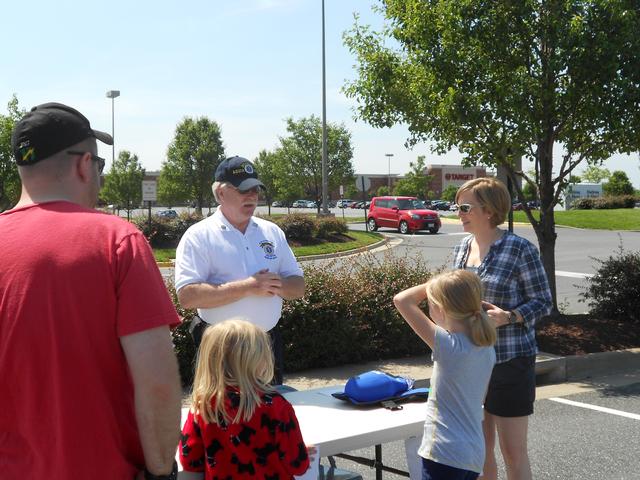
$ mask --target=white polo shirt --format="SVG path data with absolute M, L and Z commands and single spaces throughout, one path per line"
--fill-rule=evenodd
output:
M 190 227 L 181 238 L 176 252 L 175 275 L 176 291 L 188 284 L 200 283 L 221 284 L 247 278 L 264 269 L 278 274 L 283 277 L 304 275 L 287 242 L 283 231 L 273 223 L 257 217 L 252 217 L 244 234 L 231 225 L 219 209 L 213 215 Z M 242 318 L 268 331 L 276 325 L 281 315 L 282 298 L 278 296 L 270 297 L 249 296 L 235 302 L 215 308 L 198 309 L 199 316 L 208 323 L 213 324 L 232 318 Z

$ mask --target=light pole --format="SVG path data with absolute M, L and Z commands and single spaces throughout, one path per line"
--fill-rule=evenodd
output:
M 328 215 L 329 211 L 327 207 L 328 201 L 328 176 L 327 153 L 327 139 L 326 116 L 326 84 L 325 61 L 325 5 L 324 0 L 322 0 L 322 211 L 323 215 Z
M 115 145 L 114 122 L 114 99 L 120 95 L 120 90 L 111 90 L 106 92 L 106 97 L 111 98 L 112 102 L 112 136 L 113 140 L 112 147 L 112 168 L 115 161 Z
M 386 153 L 385 155 L 388 159 L 388 184 L 389 194 L 391 194 L 391 188 L 390 169 L 390 161 L 392 156 L 393 158 L 394 154 L 392 153 Z

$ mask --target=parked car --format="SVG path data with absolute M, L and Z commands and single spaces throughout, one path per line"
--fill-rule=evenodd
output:
M 293 202 L 291 206 L 293 208 L 307 208 L 307 200 L 297 200 Z
M 284 201 L 273 201 L 271 205 L 273 207 L 285 207 L 286 205 Z
M 431 208 L 436 210 L 449 211 L 451 204 L 450 202 L 442 200 L 435 200 L 431 202 Z
M 158 211 L 157 216 L 170 219 L 174 219 L 178 217 L 178 213 L 174 210 L 170 209 L 166 210 Z
M 339 208 L 347 208 L 348 205 L 353 202 L 352 200 L 348 199 L 342 199 L 337 201 L 336 206 Z
M 420 230 L 427 230 L 433 234 L 437 233 L 441 227 L 441 221 L 437 212 L 433 210 L 425 208 L 423 202 L 414 197 L 399 197 L 386 196 L 384 197 L 374 197 L 371 201 L 367 218 L 368 225 L 371 231 L 375 231 L 381 227 L 395 228 L 404 234 Z

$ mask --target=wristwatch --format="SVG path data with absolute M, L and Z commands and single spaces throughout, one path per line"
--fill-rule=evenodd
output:
M 512 325 L 518 323 L 518 319 L 516 314 L 514 311 L 510 311 L 509 314 L 509 324 Z
M 164 475 L 155 475 L 151 473 L 145 468 L 144 473 L 144 480 L 177 480 L 178 476 L 178 468 L 177 463 L 174 459 L 174 461 L 171 473 Z

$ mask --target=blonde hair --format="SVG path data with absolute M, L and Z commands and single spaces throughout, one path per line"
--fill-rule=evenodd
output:
M 511 207 L 511 197 L 506 187 L 501 181 L 491 177 L 482 177 L 467 181 L 458 189 L 455 199 L 457 204 L 459 196 L 465 192 L 471 192 L 486 211 L 490 213 L 490 220 L 494 227 L 503 224 Z
M 192 408 L 206 423 L 227 424 L 232 422 L 247 421 L 252 417 L 256 409 L 261 403 L 261 393 L 275 392 L 268 384 L 274 373 L 274 364 L 269 335 L 256 326 L 244 320 L 232 319 L 207 327 L 203 335 L 197 360 L 192 395 Z M 239 394 L 239 403 L 236 416 L 231 418 L 225 407 L 225 395 L 228 387 L 237 387 Z
M 479 346 L 489 346 L 494 344 L 496 340 L 496 332 L 494 323 L 490 320 L 482 307 L 482 300 L 483 288 L 479 277 L 475 273 L 464 270 L 453 270 L 436 275 L 427 282 L 426 288 L 428 299 L 442 310 L 448 318 L 459 321 L 466 322 L 472 342 Z

